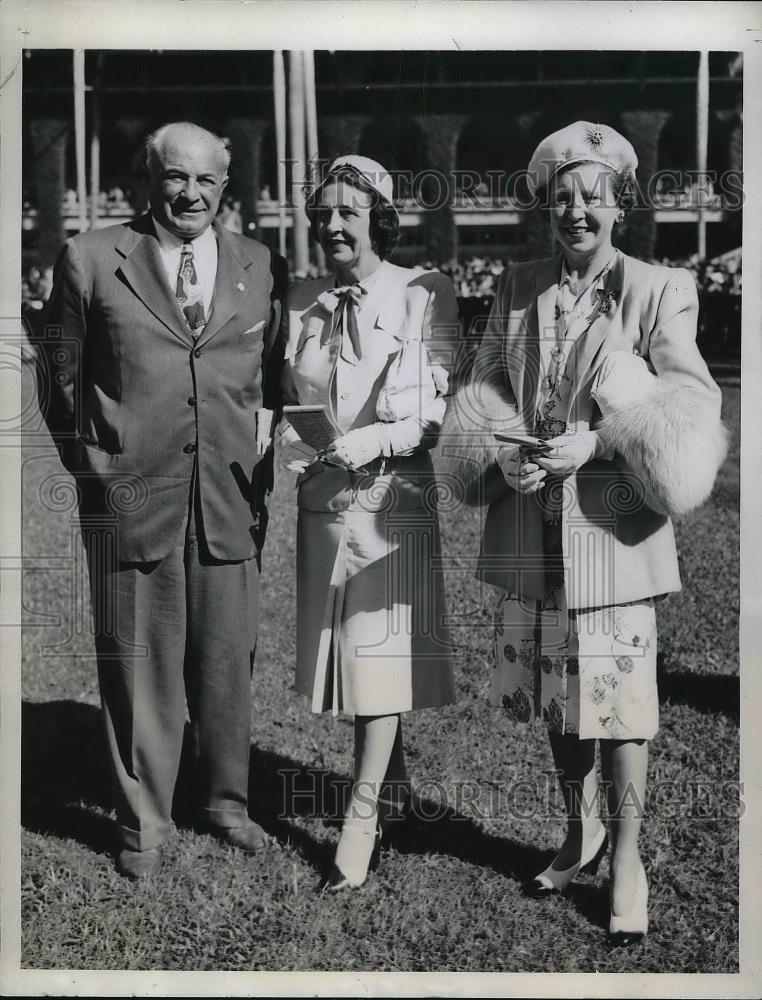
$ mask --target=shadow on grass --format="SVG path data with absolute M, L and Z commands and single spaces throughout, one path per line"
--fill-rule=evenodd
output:
M 322 821 L 324 826 L 340 826 L 350 782 L 348 777 L 329 770 L 306 767 L 283 755 L 252 748 L 249 806 L 251 816 L 279 841 L 289 840 L 310 864 L 324 872 L 333 860 L 334 845 L 312 835 L 304 824 L 304 820 Z M 383 842 L 402 854 L 445 854 L 520 881 L 534 876 L 551 859 L 552 854 L 507 838 L 494 836 L 486 832 L 472 819 L 440 801 L 417 795 L 406 822 L 392 825 Z
M 657 677 L 660 702 L 686 705 L 703 713 L 721 713 L 737 721 L 740 719 L 740 680 L 738 675 L 712 674 L 703 674 L 687 671 L 670 671 L 660 655 L 657 661 Z
M 549 863 L 555 852 L 542 850 L 506 837 L 495 836 L 486 832 L 469 817 L 449 808 L 429 820 L 414 816 L 393 836 L 393 846 L 401 853 L 438 853 L 447 855 L 483 868 L 488 868 L 518 882 L 523 882 L 533 877 Z M 431 810 L 425 800 L 420 800 L 418 812 L 428 816 Z
M 24 702 L 22 708 L 21 765 L 21 821 L 24 828 L 39 833 L 74 839 L 98 853 L 107 852 L 112 846 L 112 825 L 107 816 L 100 813 L 113 807 L 100 711 L 94 706 L 70 700 L 40 703 Z
M 26 830 L 76 841 L 98 853 L 106 853 L 114 847 L 113 823 L 108 816 L 113 804 L 100 711 L 92 705 L 67 700 L 42 703 L 25 702 L 22 707 L 22 824 Z M 249 813 L 278 842 L 289 841 L 318 872 L 325 872 L 333 861 L 334 840 L 313 835 L 304 820 L 322 821 L 323 826 L 340 824 L 350 778 L 335 772 L 307 767 L 291 757 L 252 747 L 250 765 Z M 485 832 L 474 820 L 440 801 L 418 796 L 407 821 L 392 828 L 387 843 L 401 854 L 444 854 L 519 881 L 532 877 L 550 861 L 553 853 Z M 186 739 L 174 801 L 173 817 L 179 829 L 194 827 L 193 776 L 190 742 Z M 580 911 L 598 923 L 600 901 L 585 894 L 584 886 L 579 892 Z
M 590 882 L 573 882 L 566 891 L 567 895 L 578 911 L 589 923 L 607 929 L 610 917 L 610 904 L 608 884 L 604 885 Z

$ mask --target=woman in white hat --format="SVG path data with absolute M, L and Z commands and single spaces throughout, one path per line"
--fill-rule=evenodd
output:
M 289 326 L 284 373 L 285 403 L 324 407 L 336 438 L 324 449 L 299 437 L 296 416 L 282 421 L 276 443 L 282 465 L 298 474 L 296 689 L 310 699 L 313 711 L 354 715 L 355 739 L 354 781 L 332 870 L 325 885 L 334 890 L 364 883 L 381 827 L 409 798 L 400 716 L 405 711 L 446 705 L 454 700 L 450 639 L 444 623 L 445 603 L 442 571 L 435 566 L 439 545 L 436 488 L 430 456 L 444 415 L 447 386 L 445 359 L 460 327 L 452 284 L 441 274 L 396 266 L 387 260 L 399 237 L 399 219 L 392 200 L 392 179 L 380 164 L 358 155 L 336 160 L 306 206 L 311 228 L 336 276 L 294 285 L 288 303 Z
M 527 171 L 530 188 L 546 208 L 559 252 L 551 258 L 509 266 L 501 276 L 490 319 L 467 384 L 455 396 L 441 438 L 455 456 L 448 467 L 466 483 L 475 502 L 490 503 L 482 539 L 479 576 L 502 590 L 497 615 L 492 695 L 513 721 L 543 720 L 547 725 L 568 819 L 567 838 L 550 866 L 523 886 L 528 895 L 541 898 L 567 887 L 580 871 L 595 871 L 609 838 L 596 806 L 595 745 L 599 741 L 612 838 L 610 943 L 617 946 L 639 940 L 647 931 L 647 882 L 638 847 L 646 785 L 648 743 L 658 729 L 655 602 L 681 587 L 670 516 L 681 515 L 707 498 L 725 451 L 720 393 L 696 347 L 697 292 L 688 271 L 647 264 L 615 250 L 611 234 L 634 201 L 636 154 L 628 141 L 609 126 L 579 121 L 546 138 L 537 148 Z

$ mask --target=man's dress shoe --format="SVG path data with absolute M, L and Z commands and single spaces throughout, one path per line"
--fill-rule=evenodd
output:
M 119 874 L 131 880 L 154 877 L 160 870 L 162 858 L 161 847 L 157 847 L 142 851 L 135 851 L 125 848 L 119 850 L 116 855 L 116 869 Z
M 217 839 L 226 844 L 237 848 L 249 854 L 256 854 L 264 850 L 267 845 L 267 835 L 260 825 L 250 820 L 247 825 L 240 827 L 222 827 L 214 826 L 209 828 L 209 832 Z

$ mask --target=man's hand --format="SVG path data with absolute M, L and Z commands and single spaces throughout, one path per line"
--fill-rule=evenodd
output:
M 603 455 L 604 446 L 597 431 L 590 430 L 557 436 L 546 442 L 553 450 L 537 454 L 536 462 L 546 472 L 559 476 L 567 476 L 576 472 L 583 466 L 595 458 Z
M 534 458 L 528 460 L 520 450 L 514 447 L 507 447 L 499 449 L 498 462 L 508 485 L 519 493 L 528 495 L 539 491 L 544 485 L 544 480 L 547 474 L 545 470 L 540 468 Z
M 275 451 L 279 467 L 290 472 L 302 473 L 317 459 L 317 450 L 302 440 L 286 418 L 283 418 L 277 428 L 275 439 Z
M 325 452 L 325 458 L 327 462 L 351 468 L 355 468 L 367 464 L 380 456 L 383 449 L 379 430 L 374 423 L 365 427 L 357 428 L 334 440 Z

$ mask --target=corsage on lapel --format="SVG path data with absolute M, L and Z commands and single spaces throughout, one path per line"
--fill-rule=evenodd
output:
M 621 291 L 618 289 L 599 289 L 595 290 L 597 301 L 597 311 L 600 315 L 611 316 L 616 310 L 618 302 L 621 296 Z

